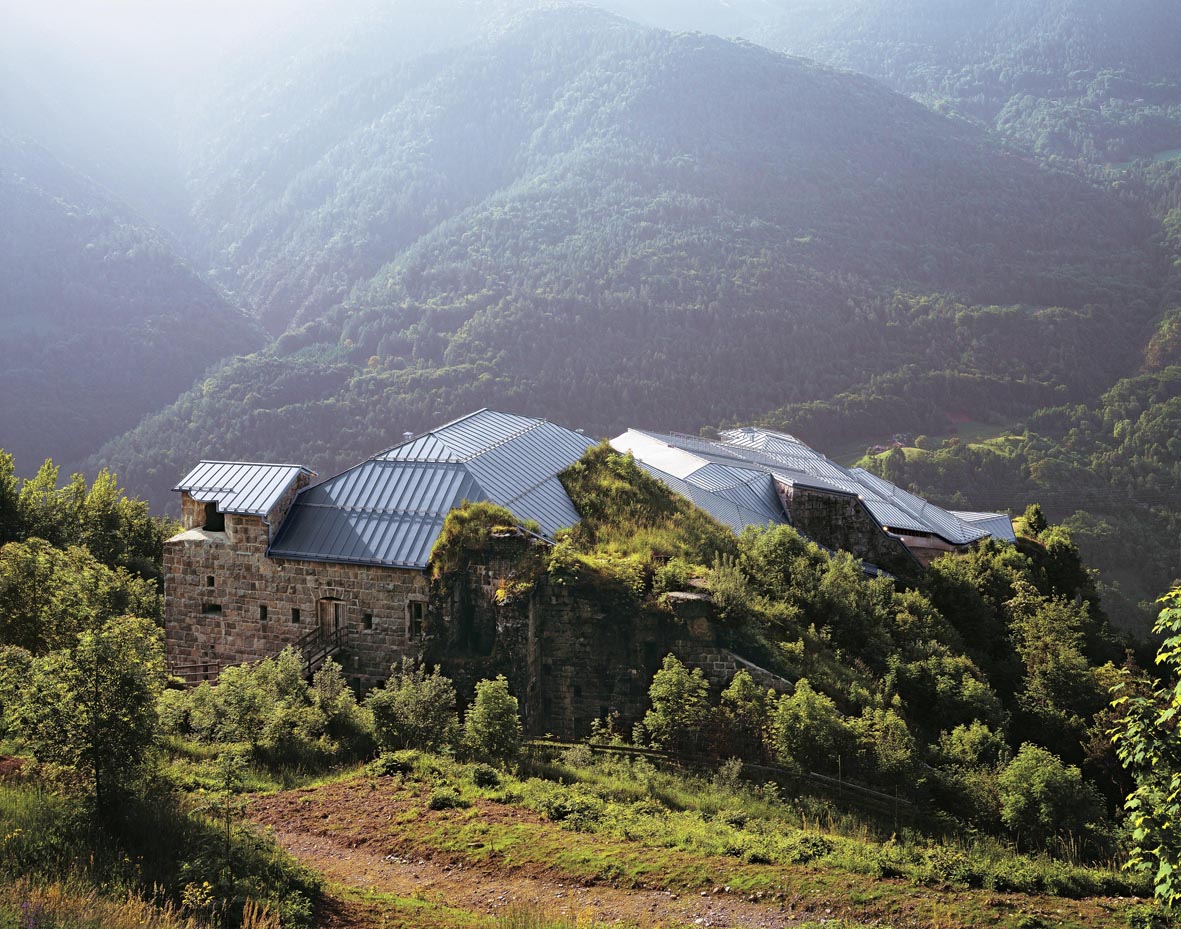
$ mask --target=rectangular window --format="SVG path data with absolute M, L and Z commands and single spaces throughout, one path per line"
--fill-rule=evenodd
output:
M 202 612 L 204 615 L 219 616 L 222 614 L 222 608 L 220 604 L 207 603 L 203 605 Z
M 297 624 L 301 622 L 300 611 L 298 608 L 292 608 L 291 613 L 291 621 L 293 624 Z
M 424 612 L 424 604 L 420 601 L 410 601 L 407 606 L 408 612 L 408 635 L 410 639 L 417 639 L 422 636 Z
M 268 618 L 268 607 L 265 605 L 259 605 L 259 620 L 262 622 L 266 622 Z
M 373 628 L 373 613 L 364 613 L 362 621 L 363 629 L 370 630 Z
M 206 577 L 206 588 L 213 588 L 215 585 L 215 577 L 211 575 Z

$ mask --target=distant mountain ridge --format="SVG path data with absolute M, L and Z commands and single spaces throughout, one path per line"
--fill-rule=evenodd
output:
M 1181 147 L 1181 6 L 1169 0 L 989 0 L 741 0 L 686 0 L 676 3 L 647 0 L 602 0 L 604 5 L 645 22 L 668 28 L 690 28 L 747 38 L 771 48 L 866 74 L 939 110 L 972 118 L 1037 157 L 1097 164 L 1128 161 Z
M 253 350 L 263 341 L 258 327 L 206 285 L 174 251 L 166 239 L 98 187 L 31 142 L 0 135 L 0 336 L 0 446 L 16 456 L 23 468 L 33 468 L 47 455 L 74 462 L 94 451 L 114 430 L 127 429 L 183 391 L 211 364 L 232 353 Z

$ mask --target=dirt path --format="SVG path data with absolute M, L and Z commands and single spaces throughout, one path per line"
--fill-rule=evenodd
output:
M 362 778 L 253 798 L 246 814 L 265 828 L 296 857 L 324 876 L 334 890 L 320 924 L 329 929 L 485 929 L 487 916 L 506 914 L 515 907 L 533 906 L 550 916 L 642 927 L 712 927 L 716 929 L 773 929 L 841 917 L 874 926 L 920 927 L 1037 926 L 1112 927 L 1126 925 L 1119 911 L 1127 902 L 1103 898 L 1076 900 L 912 885 L 906 882 L 804 866 L 775 869 L 776 884 L 748 880 L 765 874 L 765 867 L 727 860 L 722 874 L 746 887 L 779 887 L 764 893 L 740 893 L 708 882 L 720 863 L 693 855 L 564 830 L 522 807 L 479 800 L 468 809 L 428 810 L 417 790 L 403 790 L 394 783 Z M 614 863 L 634 867 L 638 859 L 649 864 L 641 878 L 614 880 L 577 876 L 588 858 L 606 874 Z M 529 846 L 493 845 L 526 836 Z
M 618 922 L 646 927 L 693 926 L 740 929 L 776 929 L 797 924 L 806 914 L 789 912 L 785 904 L 756 904 L 725 893 L 684 896 L 664 891 L 630 890 L 599 885 L 582 886 L 535 877 L 516 875 L 380 853 L 368 848 L 351 848 L 323 835 L 277 830 L 272 834 L 285 848 L 332 883 L 357 890 L 405 898 L 417 898 L 480 914 L 495 915 L 524 904 L 534 905 L 552 916 L 571 916 L 583 921 Z M 387 925 L 378 913 L 367 914 L 357 895 L 329 906 L 327 927 L 362 929 Z M 823 918 L 823 911 L 809 918 Z

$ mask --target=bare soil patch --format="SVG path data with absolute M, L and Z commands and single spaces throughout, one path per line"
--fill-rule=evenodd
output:
M 939 927 L 1011 926 L 1031 917 L 1044 926 L 1123 926 L 1118 910 L 1126 901 L 1102 899 L 1076 900 L 913 886 L 908 883 L 809 867 L 779 868 L 732 863 L 735 871 L 759 867 L 775 870 L 787 892 L 746 896 L 725 886 L 687 887 L 672 880 L 665 886 L 626 887 L 603 881 L 581 880 L 537 861 L 505 862 L 474 848 L 469 856 L 461 849 L 432 847 L 430 837 L 463 817 L 489 823 L 531 823 L 556 831 L 571 848 L 598 838 L 567 831 L 520 807 L 479 801 L 473 810 L 429 811 L 394 780 L 356 779 L 326 786 L 255 797 L 247 814 L 301 861 L 321 873 L 337 890 L 320 919 L 328 929 L 356 929 L 460 925 L 421 918 L 390 917 L 388 899 L 416 900 L 486 917 L 505 913 L 515 906 L 534 905 L 551 915 L 642 927 L 713 927 L 717 929 L 774 929 L 838 918 L 891 927 Z M 701 857 L 703 875 L 712 860 Z

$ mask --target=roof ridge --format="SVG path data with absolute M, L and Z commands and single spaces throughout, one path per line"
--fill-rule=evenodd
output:
M 231 460 L 200 459 L 198 464 L 215 464 L 238 465 L 246 465 L 254 467 L 266 467 L 293 468 L 310 471 L 312 470 L 306 466 L 292 463 L 285 463 L 258 461 Z
M 493 450 L 502 446 L 542 425 L 547 424 L 549 420 L 527 417 L 522 417 L 530 420 L 528 425 L 508 434 L 503 438 L 468 455 L 457 459 L 457 463 L 465 464 Z
M 369 460 L 379 460 L 396 449 L 429 435 L 434 436 L 437 432 L 455 425 L 479 414 L 490 411 L 488 407 L 483 407 L 419 434 L 414 434 L 408 439 L 404 439 L 392 446 L 386 448 L 375 453 Z

